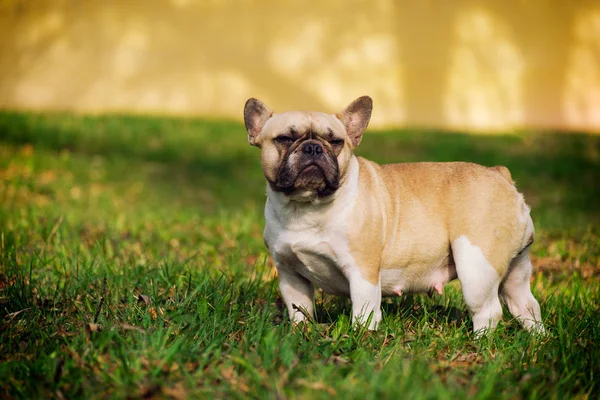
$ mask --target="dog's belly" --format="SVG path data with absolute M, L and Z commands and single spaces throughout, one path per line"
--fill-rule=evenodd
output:
M 446 258 L 440 262 L 435 262 L 428 265 L 426 264 L 416 263 L 400 268 L 388 268 L 380 270 L 381 286 L 383 296 L 396 296 L 402 293 L 412 293 L 431 292 L 438 284 L 440 289 L 448 282 L 457 278 L 455 265 L 451 259 Z
M 350 295 L 349 282 L 339 269 L 339 262 L 330 242 L 324 241 L 318 237 L 305 237 L 300 241 L 291 240 L 284 234 L 280 239 L 276 248 L 275 256 L 280 263 L 293 270 L 327 293 L 337 295 Z M 400 292 L 407 294 L 414 293 L 431 292 L 438 283 L 443 285 L 457 277 L 455 267 L 451 257 L 446 257 L 436 261 L 429 261 L 417 262 L 398 268 L 384 268 L 380 270 L 382 296 L 397 296 Z

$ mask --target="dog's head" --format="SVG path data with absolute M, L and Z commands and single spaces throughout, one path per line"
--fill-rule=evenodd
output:
M 364 96 L 357 99 L 341 112 L 334 115 L 317 112 L 308 112 L 292 111 L 276 114 L 257 99 L 251 98 L 245 103 L 244 118 L 250 145 L 261 147 L 261 161 L 264 174 L 273 191 L 281 192 L 293 199 L 302 200 L 310 200 L 331 195 L 338 189 L 345 176 L 348 164 L 352 156 L 354 148 L 358 146 L 370 119 L 372 108 L 372 101 L 370 97 Z

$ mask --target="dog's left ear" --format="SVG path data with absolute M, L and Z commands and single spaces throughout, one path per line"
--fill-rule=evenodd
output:
M 258 142 L 257 140 L 259 135 L 268 119 L 273 115 L 273 111 L 269 109 L 266 105 L 259 100 L 254 98 L 249 98 L 245 104 L 244 111 L 244 120 L 248 135 L 248 140 L 250 145 L 257 146 Z
M 371 116 L 373 105 L 372 99 L 368 96 L 362 96 L 351 103 L 345 110 L 335 115 L 341 120 L 345 127 L 348 135 L 354 147 L 357 147 L 361 141 L 363 133 L 367 127 Z

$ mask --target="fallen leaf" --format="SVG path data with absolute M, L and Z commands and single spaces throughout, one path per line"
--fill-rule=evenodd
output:
M 199 366 L 199 363 L 197 362 L 186 362 L 184 365 L 185 369 L 190 373 L 191 373 L 197 370 Z
M 145 295 L 141 294 L 138 297 L 138 303 L 145 303 L 143 304 L 147 305 L 151 304 L 151 301 L 149 297 Z
M 5 318 L 12 319 L 22 313 L 29 310 L 32 307 L 28 307 L 28 308 L 23 309 L 19 311 L 7 314 Z
M 224 367 L 221 369 L 221 373 L 224 378 L 229 381 L 230 380 L 233 378 L 234 374 L 234 367 L 232 366 L 227 366 L 229 367 Z
M 322 382 L 323 381 L 314 382 L 310 382 L 304 379 L 300 379 L 296 381 L 296 383 L 302 386 L 304 386 L 314 390 L 323 390 L 327 392 L 330 396 L 334 396 L 337 394 L 336 390 Z
M 180 400 L 188 398 L 187 393 L 187 392 L 184 386 L 181 382 L 180 382 L 171 387 L 163 387 L 162 390 L 163 394 L 167 396 L 176 400 Z
M 334 355 L 330 357 L 329 357 L 328 361 L 333 363 L 337 365 L 342 365 L 350 363 L 350 360 L 347 358 L 340 356 Z
M 147 369 L 151 367 L 151 365 L 149 361 L 145 356 L 141 356 L 139 359 L 139 361 L 142 366 L 143 367 Z
M 384 346 L 388 345 L 391 341 L 395 340 L 395 335 L 391 334 L 390 334 L 386 336 L 383 342 L 382 346 Z
M 86 330 L 88 333 L 91 332 L 101 332 L 103 328 L 102 327 L 100 324 L 90 323 L 89 322 L 86 326 Z
M 133 330 L 145 334 L 146 332 L 145 330 L 139 327 L 127 323 L 123 323 L 119 325 L 120 328 L 124 330 Z

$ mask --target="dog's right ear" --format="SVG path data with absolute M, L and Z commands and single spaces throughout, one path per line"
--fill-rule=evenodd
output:
M 363 133 L 367 127 L 370 120 L 373 106 L 373 100 L 368 96 L 362 96 L 354 101 L 343 111 L 336 115 L 345 126 L 347 134 L 351 141 L 354 148 L 358 146 L 362 139 Z
M 260 101 L 254 98 L 249 98 L 245 104 L 244 111 L 244 120 L 246 129 L 248 133 L 248 140 L 250 145 L 258 146 L 258 137 L 268 119 L 273 115 L 273 111 L 271 110 Z

